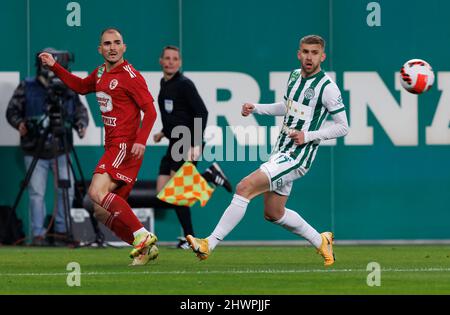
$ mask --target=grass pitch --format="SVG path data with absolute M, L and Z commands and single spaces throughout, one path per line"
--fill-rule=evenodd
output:
M 382 246 L 339 246 L 335 246 L 336 262 L 331 268 L 324 268 L 322 259 L 312 247 L 300 246 L 253 247 L 237 247 L 219 246 L 208 260 L 199 262 L 191 251 L 160 247 L 159 258 L 146 266 L 136 267 L 127 266 L 131 261 L 128 257 L 130 248 L 114 249 L 82 248 L 78 249 L 54 248 L 0 247 L 0 294 L 147 294 L 170 295 L 241 295 L 245 294 L 249 295 L 334 294 L 450 294 L 450 245 Z M 66 282 L 69 273 L 66 269 L 69 262 L 78 262 L 81 268 L 81 286 L 69 287 Z M 367 286 L 367 279 L 370 272 L 366 270 L 369 262 L 377 262 L 381 267 L 381 286 Z

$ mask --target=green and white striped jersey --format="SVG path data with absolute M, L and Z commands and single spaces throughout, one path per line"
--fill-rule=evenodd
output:
M 299 145 L 296 145 L 292 139 L 287 136 L 292 129 L 305 131 L 305 135 L 309 132 L 318 130 L 323 124 L 328 114 L 336 114 L 345 110 L 340 91 L 336 84 L 332 81 L 330 77 L 322 71 L 308 78 L 302 78 L 300 68 L 291 72 L 287 85 L 286 93 L 284 97 L 286 109 L 282 128 L 276 144 L 273 153 L 285 153 L 295 160 L 299 161 L 298 165 L 308 169 L 315 156 L 320 140 L 316 140 Z

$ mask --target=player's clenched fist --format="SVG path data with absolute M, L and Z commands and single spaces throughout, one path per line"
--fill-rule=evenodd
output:
M 55 64 L 55 60 L 52 55 L 52 54 L 44 52 L 40 54 L 39 57 L 41 61 L 42 65 L 46 66 L 50 66 L 51 67 Z
M 242 111 L 241 112 L 242 116 L 247 116 L 253 112 L 255 107 L 255 105 L 249 103 L 245 103 L 242 107 Z
M 134 143 L 132 148 L 131 150 L 131 154 L 136 160 L 141 159 L 144 155 L 144 154 L 146 147 L 145 145 L 137 143 Z
M 301 131 L 293 131 L 289 132 L 289 137 L 294 140 L 295 144 L 300 145 L 304 144 L 305 142 L 305 137 L 304 132 L 300 130 Z

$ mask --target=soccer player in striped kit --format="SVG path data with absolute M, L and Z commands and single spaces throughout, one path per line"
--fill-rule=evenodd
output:
M 142 162 L 147 140 L 156 118 L 156 112 L 153 104 L 154 100 L 143 77 L 123 58 L 126 48 L 120 31 L 114 28 L 107 28 L 101 34 L 98 52 L 104 57 L 104 64 L 98 67 L 87 77 L 82 79 L 70 73 L 55 61 L 51 54 L 43 53 L 39 56 L 43 65 L 49 66 L 52 71 L 70 88 L 80 94 L 95 92 L 105 128 L 105 151 L 95 170 L 88 193 L 93 202 L 96 217 L 124 241 L 134 246 L 129 256 L 134 258 L 133 264 L 144 264 L 157 256 L 157 249 L 155 245 L 157 237 L 145 229 L 126 201 L 135 182 Z M 141 111 L 145 112 L 141 126 Z
M 225 211 L 216 227 L 209 237 L 201 240 L 188 235 L 187 239 L 198 258 L 202 260 L 208 258 L 211 252 L 234 228 L 244 217 L 249 201 L 259 195 L 264 193 L 264 215 L 265 219 L 286 229 L 308 240 L 324 258 L 324 265 L 329 266 L 334 263 L 333 242 L 333 234 L 329 232 L 319 233 L 311 226 L 295 211 L 285 207 L 288 198 L 292 189 L 293 181 L 304 176 L 308 171 L 315 157 L 320 141 L 345 136 L 348 131 L 348 124 L 345 109 L 339 89 L 329 76 L 322 71 L 321 64 L 326 58 L 324 50 L 325 42 L 320 36 L 310 35 L 301 39 L 297 56 L 301 64 L 301 69 L 292 71 L 288 80 L 286 93 L 283 102 L 271 104 L 253 104 L 247 103 L 242 106 L 242 115 L 247 116 L 252 113 L 267 115 L 284 116 L 284 121 L 276 144 L 268 161 L 262 164 L 260 168 L 241 180 L 236 188 L 236 192 L 229 206 Z M 329 113 L 334 120 L 325 126 L 324 121 Z

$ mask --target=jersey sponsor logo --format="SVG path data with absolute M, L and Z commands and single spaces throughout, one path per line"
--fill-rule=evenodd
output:
M 111 96 L 103 92 L 97 92 L 96 95 L 97 101 L 99 105 L 101 112 L 104 113 L 112 111 L 113 107 L 112 98 Z
M 117 177 L 122 180 L 126 182 L 131 183 L 132 181 L 132 179 L 122 174 L 118 173 L 116 173 Z
M 310 88 L 307 88 L 305 92 L 304 91 L 304 95 L 305 99 L 310 100 L 315 96 L 315 93 L 314 89 Z
M 291 76 L 289 80 L 288 86 L 289 85 L 293 82 L 294 82 L 299 78 L 300 74 L 300 72 L 298 71 L 294 71 Z
M 135 78 L 136 76 L 136 75 L 131 68 L 130 65 L 126 65 L 122 67 L 129 73 L 131 78 Z
M 103 66 L 99 68 L 97 72 L 97 77 L 100 78 L 101 78 L 104 72 L 105 68 L 104 66 Z
M 165 99 L 164 102 L 164 107 L 166 112 L 170 114 L 173 110 L 173 100 L 171 100 Z
M 298 102 L 293 101 L 289 101 L 287 102 L 288 110 L 288 114 L 296 118 L 306 121 L 311 118 L 312 112 L 312 108 L 308 106 L 302 104 Z
M 112 117 L 104 116 L 102 114 L 102 118 L 104 125 L 109 126 L 115 127 L 116 125 L 116 119 L 117 119 L 116 117 Z
M 118 84 L 118 80 L 116 79 L 114 79 L 110 81 L 109 86 L 110 90 L 112 90 L 116 88 Z

